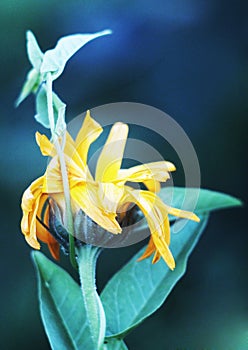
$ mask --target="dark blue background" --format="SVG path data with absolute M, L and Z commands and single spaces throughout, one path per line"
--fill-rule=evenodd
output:
M 34 133 L 39 127 L 33 119 L 34 111 L 34 101 L 31 97 L 16 110 L 13 106 L 29 67 L 25 46 L 25 31 L 30 28 L 35 34 L 43 50 L 54 46 L 59 37 L 78 32 L 93 32 L 111 27 L 113 35 L 91 43 L 71 60 L 62 77 L 55 83 L 55 89 L 68 106 L 68 120 L 86 109 L 110 102 L 129 101 L 144 103 L 162 109 L 173 117 L 185 130 L 195 147 L 201 167 L 203 187 L 223 191 L 247 200 L 247 126 L 248 104 L 247 94 L 248 50 L 248 26 L 246 1 L 155 0 L 119 1 L 60 1 L 2 0 L 0 5 L 1 75 L 1 145 L 1 302 L 1 343 L 4 349 L 50 349 L 39 318 L 35 275 L 30 259 L 30 249 L 20 233 L 19 222 L 21 215 L 19 204 L 22 192 L 30 182 L 44 171 L 46 164 L 34 142 Z M 131 349 L 226 349 L 243 350 L 248 349 L 248 334 L 247 269 L 248 265 L 246 216 L 244 208 L 223 211 L 212 215 L 207 229 L 190 259 L 187 274 L 177 286 L 161 309 L 126 338 Z M 99 262 L 98 278 L 100 289 L 112 274 L 138 247 L 105 251 Z

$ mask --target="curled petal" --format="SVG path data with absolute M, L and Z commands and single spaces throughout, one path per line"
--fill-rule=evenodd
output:
M 176 169 L 173 163 L 162 161 L 160 162 L 154 162 L 140 165 L 132 167 L 128 169 L 123 169 L 119 170 L 118 175 L 115 181 L 126 182 L 126 181 L 137 182 L 144 182 L 148 180 L 155 180 L 160 182 L 164 182 L 168 179 L 170 178 L 169 172 L 174 170 Z

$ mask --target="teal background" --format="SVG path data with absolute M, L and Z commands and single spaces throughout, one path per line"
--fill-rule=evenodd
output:
M 30 249 L 20 233 L 19 222 L 21 217 L 20 200 L 23 190 L 45 170 L 46 160 L 41 157 L 33 136 L 37 129 L 44 131 L 34 120 L 34 98 L 29 98 L 18 109 L 14 109 L 14 103 L 30 66 L 26 56 L 25 41 L 25 30 L 30 29 L 35 33 L 43 51 L 53 46 L 60 36 L 80 32 L 93 32 L 108 28 L 114 31 L 113 35 L 90 43 L 71 60 L 62 76 L 55 84 L 55 89 L 68 106 L 68 120 L 85 110 L 106 103 L 123 101 L 138 102 L 154 106 L 168 113 L 183 127 L 195 147 L 201 167 L 202 187 L 226 192 L 247 201 L 247 123 L 248 101 L 247 97 L 248 35 L 247 7 L 245 1 L 201 1 L 197 0 L 175 1 L 162 0 L 112 1 L 60 1 L 2 0 L 0 4 L 1 76 L 0 90 L 1 98 L 0 124 L 1 128 L 0 148 L 1 156 L 1 279 L 1 348 L 10 350 L 21 349 L 50 349 L 40 320 L 36 296 L 37 290 L 33 266 L 30 260 Z M 248 350 L 248 309 L 247 294 L 248 290 L 247 273 L 248 268 L 246 214 L 245 208 L 227 210 L 212 215 L 207 229 L 189 261 L 188 273 L 175 288 L 164 306 L 153 316 L 126 338 L 130 349 L 215 349 Z M 138 245 L 127 248 L 106 251 L 99 260 L 98 281 L 100 290 L 108 278 L 138 249 Z M 69 268 L 67 261 L 63 258 L 63 264 Z M 183 183 L 179 176 L 177 186 Z

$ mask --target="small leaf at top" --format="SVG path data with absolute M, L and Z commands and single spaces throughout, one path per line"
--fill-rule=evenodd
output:
M 20 94 L 15 103 L 15 106 L 18 107 L 23 100 L 31 93 L 36 93 L 37 90 L 42 81 L 42 79 L 39 73 L 40 72 L 37 72 L 35 68 L 32 68 L 28 73 L 24 84 Z
M 44 55 L 40 49 L 36 39 L 34 35 L 31 31 L 27 31 L 26 35 L 27 37 L 27 51 L 29 59 L 33 67 L 39 72 L 42 63 L 43 57 Z
M 94 34 L 76 34 L 67 36 L 60 39 L 54 49 L 49 50 L 45 52 L 43 60 L 40 70 L 41 73 L 53 72 L 53 80 L 57 79 L 61 75 L 68 60 L 82 47 L 87 43 L 92 40 L 99 37 L 109 34 L 111 34 L 111 30 L 105 30 Z

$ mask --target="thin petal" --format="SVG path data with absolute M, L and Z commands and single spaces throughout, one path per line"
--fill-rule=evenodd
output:
M 141 257 L 139 257 L 138 261 L 140 261 L 146 258 L 147 258 L 153 254 L 156 249 L 156 248 L 153 241 L 152 237 L 151 235 L 149 242 L 145 251 Z
M 117 177 L 121 166 L 122 160 L 127 138 L 128 132 L 128 125 L 121 123 L 115 123 L 111 129 L 107 140 L 103 148 L 98 160 L 96 170 L 96 181 L 103 182 L 110 182 L 114 181 Z
M 167 206 L 166 205 L 169 214 L 186 219 L 192 220 L 198 222 L 200 222 L 200 220 L 198 216 L 191 212 L 175 208 Z
M 155 233 L 155 234 L 152 235 L 154 243 L 159 253 L 172 271 L 175 267 L 175 262 L 172 254 L 170 250 L 169 249 L 168 245 L 165 241 L 162 236 L 160 236 Z
M 103 130 L 99 123 L 98 123 L 91 117 L 90 112 L 89 110 L 88 110 L 82 126 L 77 136 L 75 143 L 76 148 L 82 160 L 85 165 L 87 164 L 87 160 L 88 152 L 90 145 L 99 137 Z
M 153 258 L 152 263 L 153 264 L 157 263 L 160 259 L 161 257 L 161 256 L 158 250 L 156 250 L 156 251 Z

